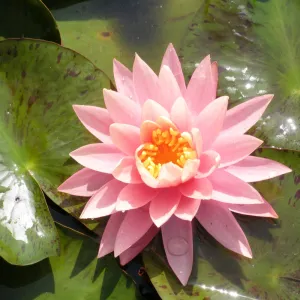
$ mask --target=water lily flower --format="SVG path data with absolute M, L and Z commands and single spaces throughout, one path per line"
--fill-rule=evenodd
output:
M 119 62 L 114 59 L 114 74 L 117 91 L 103 89 L 106 108 L 90 106 L 74 105 L 74 109 L 82 124 L 103 143 L 86 145 L 72 152 L 71 157 L 85 167 L 68 179 L 59 187 L 59 191 L 80 196 L 91 197 L 83 210 L 81 218 L 98 218 L 111 215 L 101 240 L 98 258 L 114 251 L 115 256 L 120 256 L 121 264 L 126 264 L 146 246 L 160 230 L 168 262 L 182 284 L 186 284 L 191 273 L 193 261 L 192 221 L 195 217 L 201 224 L 217 241 L 230 250 L 250 258 L 252 254 L 246 237 L 231 212 L 255 216 L 277 218 L 278 216 L 271 206 L 249 183 L 268 179 L 292 171 L 285 166 L 274 161 L 249 155 L 261 145 L 262 141 L 246 133 L 260 118 L 272 99 L 273 95 L 258 96 L 228 110 L 228 96 L 216 97 L 218 75 L 217 64 L 211 61 L 209 56 L 203 59 L 194 72 L 187 86 L 185 82 L 180 62 L 173 46 L 170 44 L 164 56 L 158 77 L 153 71 L 137 54 L 135 58 L 132 72 Z

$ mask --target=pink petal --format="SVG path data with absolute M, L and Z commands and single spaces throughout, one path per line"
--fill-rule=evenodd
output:
M 200 160 L 198 159 L 189 159 L 185 164 L 182 171 L 181 179 L 182 183 L 183 183 L 189 180 L 197 175 L 200 163 Z
M 226 136 L 222 136 L 218 137 L 214 143 L 211 148 L 220 154 L 221 158 L 220 167 L 228 166 L 234 164 L 248 156 L 258 148 L 258 147 L 264 142 L 254 137 L 249 135 L 243 135 L 239 136 L 232 136 L 230 137 Z
M 209 176 L 219 165 L 221 160 L 220 155 L 216 152 L 212 150 L 208 150 L 200 155 L 200 165 L 198 171 L 199 171 L 197 176 L 200 178 Z
M 140 129 L 137 127 L 131 125 L 114 123 L 110 127 L 110 133 L 113 143 L 124 153 L 128 155 L 133 156 L 136 150 L 140 145 Z
M 241 104 L 236 106 L 228 111 L 225 119 L 222 133 L 230 136 L 235 135 L 239 135 L 244 133 L 254 125 L 260 118 L 266 109 L 272 99 L 274 95 L 265 95 L 256 97 Z
M 141 207 L 145 205 L 149 202 L 155 197 L 156 197 L 158 193 L 158 189 L 154 189 L 149 187 L 144 184 L 133 184 L 135 185 L 130 184 L 125 187 L 124 188 L 119 194 L 117 203 L 116 208 L 117 211 L 124 211 Z
M 128 263 L 129 262 L 141 252 L 151 241 L 159 231 L 159 230 L 156 226 L 152 226 L 141 239 L 132 246 L 122 253 L 120 255 L 120 261 L 121 265 L 124 265 Z
M 78 196 L 90 197 L 106 183 L 113 178 L 110 174 L 106 174 L 95 171 L 85 168 L 84 168 L 74 174 L 58 187 L 58 191 L 66 193 L 73 195 Z
M 114 253 L 115 257 L 119 256 L 122 253 L 132 246 L 146 234 L 149 229 L 153 224 L 153 223 L 149 215 L 148 209 L 142 208 L 131 210 L 127 212 L 125 217 L 121 225 L 117 235 L 115 244 Z
M 134 100 L 135 96 L 134 98 L 133 77 L 131 71 L 118 61 L 115 58 L 113 61 L 113 69 L 115 81 L 118 92 L 128 97 L 129 98 Z
M 217 92 L 218 78 L 218 67 L 217 62 L 213 62 L 211 66 L 212 72 L 213 85 L 214 87 L 213 89 Z M 214 97 L 214 98 L 216 97 L 216 93 Z
M 181 132 L 182 131 L 190 131 L 191 127 L 191 123 L 192 119 L 191 114 L 188 108 L 185 100 L 181 97 L 179 97 L 175 102 L 172 107 L 171 112 L 171 119 Z
M 249 156 L 235 164 L 228 167 L 226 171 L 246 182 L 255 182 L 264 180 L 279 176 L 283 174 L 291 172 L 292 170 L 284 165 L 272 160 L 264 158 Z
M 114 122 L 118 123 L 122 123 L 139 126 L 141 121 L 141 110 L 138 104 L 124 95 L 114 91 L 105 89 L 104 88 L 103 92 L 105 104 L 108 111 L 110 115 Z
M 215 99 L 216 92 L 215 89 L 215 84 L 213 80 L 211 67 L 210 56 L 208 56 L 202 60 L 199 65 L 194 72 L 191 78 L 184 96 L 186 100 L 190 110 L 194 115 L 198 115 L 209 103 Z
M 180 202 L 175 212 L 175 216 L 183 220 L 192 221 L 197 212 L 201 202 L 201 200 L 189 198 L 184 196 L 182 196 L 180 200 Z
M 134 184 L 141 183 L 142 181 L 141 177 L 138 171 L 136 166 L 136 162 L 134 157 L 124 157 L 117 166 L 115 170 L 112 173 L 113 176 L 120 181 L 124 182 L 125 183 L 129 183 Z
M 175 188 L 170 188 L 168 189 L 164 189 L 160 190 L 159 194 L 151 201 L 149 210 L 151 218 L 156 226 L 159 227 L 166 223 L 176 210 L 180 200 L 181 196 L 180 192 Z
M 113 213 L 115 209 L 117 198 L 120 192 L 120 191 L 127 185 L 117 180 L 113 179 L 100 188 L 97 193 L 93 195 L 93 197 L 89 200 L 85 206 L 80 218 L 85 219 L 93 218 L 97 218 L 109 215 Z
M 229 97 L 225 96 L 216 99 L 207 105 L 200 113 L 196 118 L 194 126 L 199 129 L 202 135 L 203 145 L 204 149 L 209 149 L 211 145 L 216 139 L 222 129 L 223 123 L 227 109 Z
M 220 243 L 225 247 L 239 254 L 243 255 L 247 257 L 252 258 L 252 253 L 249 244 L 245 235 L 243 231 L 237 222 L 234 217 L 224 204 L 212 200 L 210 201 L 202 201 L 198 212 L 196 216 L 198 220 L 201 224 L 207 231 L 210 234 Z
M 190 221 L 186 221 L 176 218 L 174 215 L 167 223 L 162 226 L 162 232 L 163 242 L 168 262 L 174 272 L 182 284 L 186 285 L 192 270 L 193 260 L 193 246 L 192 229 L 192 225 Z
M 198 128 L 192 128 L 191 132 L 194 146 L 196 150 L 198 157 L 200 156 L 203 148 L 202 145 L 203 147 L 202 137 Z
M 169 118 L 169 114 L 167 110 L 162 106 L 158 103 L 152 100 L 145 100 L 147 101 L 143 104 L 142 111 L 142 121 L 152 121 L 156 122 L 157 119 L 161 116 L 163 116 Z
M 157 102 L 159 93 L 159 88 L 158 77 L 148 65 L 136 54 L 134 63 L 133 68 L 133 80 L 135 92 L 140 104 L 143 105 L 146 100 L 151 99 Z
M 249 205 L 243 204 L 226 204 L 227 208 L 236 213 L 253 216 L 261 217 L 278 218 L 277 214 L 272 207 L 267 201 L 263 199 L 264 202 L 259 204 L 253 204 Z
M 119 163 L 124 156 L 122 152 L 113 145 L 107 144 L 98 144 L 90 144 L 82 147 L 70 153 L 70 156 L 79 163 L 84 166 L 90 169 L 101 172 L 106 173 L 112 173 L 115 168 Z
M 158 100 L 161 105 L 165 107 L 168 111 L 170 111 L 172 106 L 177 98 L 181 97 L 182 95 L 176 79 L 168 66 L 163 65 L 161 68 L 159 75 L 160 92 L 160 96 Z
M 82 123 L 93 135 L 99 139 L 104 143 L 112 144 L 111 139 L 109 135 L 109 127 L 113 122 L 107 110 L 103 108 L 93 106 L 77 105 L 73 105 L 74 110 L 79 119 Z
M 141 126 L 140 131 L 140 139 L 142 144 L 149 142 L 152 142 L 152 132 L 161 127 L 156 123 L 152 121 L 144 121 Z
M 182 94 L 184 94 L 184 93 L 186 89 L 185 81 L 180 62 L 175 49 L 174 48 L 172 44 L 169 44 L 169 45 L 164 55 L 161 68 L 165 65 L 168 66 L 174 75 L 177 81 L 180 88 Z
M 212 193 L 212 186 L 210 182 L 207 178 L 195 178 L 183 184 L 179 187 L 181 194 L 189 198 L 193 198 L 201 200 L 204 199 L 211 199 Z
M 238 204 L 253 204 L 262 203 L 263 200 L 259 193 L 251 186 L 247 183 L 234 176 L 222 169 L 217 169 L 219 170 L 215 170 L 209 178 L 213 186 L 212 199 L 222 202 Z
M 100 258 L 114 251 L 115 242 L 116 238 L 119 228 L 124 220 L 125 214 L 120 212 L 119 212 L 112 214 L 107 223 L 101 239 L 100 246 L 98 254 L 98 258 Z
M 181 180 L 183 173 L 183 169 L 178 166 L 172 163 L 172 162 L 168 162 L 170 163 L 163 164 L 160 171 L 159 175 L 157 179 L 159 183 L 158 186 L 159 187 L 166 187 L 177 186 L 180 182 L 181 184 Z

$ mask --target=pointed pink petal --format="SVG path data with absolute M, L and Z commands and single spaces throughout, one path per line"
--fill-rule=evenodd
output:
M 215 89 L 215 85 L 213 81 L 212 72 L 211 67 L 210 56 L 208 56 L 202 60 L 199 65 L 194 72 L 191 78 L 184 96 L 186 100 L 190 110 L 193 114 L 197 116 L 209 103 L 215 99 L 216 92 Z
M 181 132 L 182 131 L 190 131 L 191 127 L 191 121 L 192 119 L 191 114 L 188 108 L 185 100 L 181 97 L 177 98 L 177 99 L 172 107 L 171 112 L 171 119 Z
M 119 148 L 122 152 L 128 155 L 133 156 L 136 150 L 140 145 L 140 129 L 137 127 L 131 125 L 114 123 L 110 127 L 110 134 L 113 142 L 115 146 Z
M 117 198 L 120 192 L 120 191 L 127 185 L 117 180 L 113 179 L 100 188 L 97 193 L 93 195 L 93 197 L 89 200 L 85 206 L 80 218 L 85 219 L 94 218 L 98 218 L 109 215 L 113 213 L 115 209 Z
M 152 100 L 145 100 L 147 101 L 143 104 L 142 111 L 142 121 L 151 121 L 156 122 L 157 119 L 161 116 L 163 116 L 169 118 L 169 114 L 167 110 L 162 106 L 158 103 Z
M 110 174 L 106 174 L 85 168 L 84 168 L 74 174 L 58 187 L 58 191 L 66 193 L 73 195 L 78 196 L 90 197 L 106 183 L 113 178 Z
M 113 145 L 107 144 L 98 144 L 90 144 L 82 147 L 70 153 L 70 156 L 79 163 L 84 166 L 90 169 L 101 172 L 106 173 L 112 173 L 115 168 L 119 163 L 124 156 L 122 152 Z
M 134 98 L 133 77 L 132 72 L 126 67 L 114 58 L 113 63 L 113 69 L 115 81 L 118 92 L 128 97 L 129 98 L 134 100 L 135 96 Z
M 99 251 L 97 257 L 100 258 L 114 251 L 115 242 L 116 238 L 119 228 L 121 225 L 126 214 L 119 212 L 116 213 L 112 214 L 107 223 L 101 239 Z
M 123 265 L 127 264 L 129 262 L 139 254 L 151 241 L 156 235 L 159 231 L 159 230 L 156 226 L 152 226 L 141 239 L 137 242 L 131 247 L 127 249 L 127 250 L 120 254 L 120 264 Z
M 222 202 L 238 204 L 253 204 L 262 203 L 263 200 L 259 193 L 251 186 L 247 183 L 234 176 L 222 169 L 218 169 L 211 174 L 209 178 L 213 186 L 212 199 Z
M 182 220 L 173 216 L 167 223 L 162 226 L 162 234 L 164 247 L 166 254 L 168 262 L 174 272 L 182 284 L 186 285 L 192 270 L 193 260 L 193 247 L 192 226 L 191 222 Z
M 104 143 L 112 144 L 111 139 L 109 135 L 109 127 L 113 122 L 107 110 L 103 108 L 93 106 L 77 105 L 73 105 L 74 110 L 79 119 L 82 123 L 93 135 L 99 139 Z
M 212 193 L 212 185 L 208 179 L 206 178 L 195 178 L 183 184 L 179 187 L 181 194 L 189 198 L 193 198 L 201 200 L 204 199 L 211 199 Z
M 207 105 L 200 113 L 196 118 L 194 126 L 199 129 L 202 135 L 203 145 L 204 149 L 209 149 L 211 145 L 216 139 L 222 129 L 223 123 L 227 109 L 229 97 L 225 96 L 216 99 Z
M 141 121 L 141 110 L 139 105 L 135 102 L 124 95 L 114 91 L 110 90 L 104 89 L 103 92 L 105 104 L 108 111 L 110 115 L 114 122 L 118 123 L 122 123 L 139 126 Z
M 183 196 L 182 196 L 180 200 L 180 202 L 175 212 L 175 216 L 183 220 L 192 221 L 197 212 L 201 202 L 201 200 L 197 199 L 190 198 Z
M 119 194 L 117 203 L 116 208 L 117 211 L 124 211 L 141 207 L 145 205 L 149 202 L 155 197 L 156 197 L 158 193 L 158 189 L 154 189 L 149 187 L 144 184 L 133 184 L 135 185 L 130 184 L 125 187 L 124 188 Z
M 200 132 L 198 128 L 192 128 L 191 132 L 193 141 L 194 147 L 196 150 L 198 157 L 201 155 L 203 147 L 202 137 Z
M 255 182 L 264 180 L 279 176 L 288 173 L 292 171 L 291 169 L 275 161 L 269 159 L 251 156 L 250 156 L 237 163 L 226 168 L 226 171 L 246 182 Z
M 229 136 L 235 135 L 239 135 L 244 133 L 254 125 L 260 118 L 266 109 L 272 99 L 274 95 L 265 95 L 256 97 L 241 104 L 236 106 L 228 111 L 224 123 L 223 130 L 222 134 L 231 135 Z
M 218 67 L 217 62 L 213 62 L 211 66 L 212 71 L 212 75 L 213 83 L 214 88 L 213 88 L 216 92 L 215 96 L 213 97 L 216 98 L 217 91 L 218 81 Z
M 181 64 L 177 55 L 176 51 L 171 43 L 169 45 L 164 55 L 161 68 L 165 65 L 168 66 L 174 75 L 177 81 L 180 88 L 182 95 L 185 92 L 186 88 L 184 76 L 182 70 Z
M 115 257 L 119 256 L 122 253 L 132 246 L 146 234 L 149 229 L 153 224 L 153 223 L 149 215 L 148 207 L 146 210 L 144 207 L 140 208 L 128 211 L 121 225 L 117 235 L 115 244 L 114 253 Z
M 142 144 L 149 142 L 152 142 L 152 132 L 161 127 L 156 123 L 152 121 L 144 121 L 141 126 L 140 131 L 140 139 Z
M 168 111 L 170 111 L 172 106 L 177 98 L 181 97 L 182 95 L 176 79 L 168 66 L 162 66 L 159 75 L 160 92 L 160 96 L 158 100 L 161 105 L 165 107 Z
M 158 186 L 159 187 L 167 187 L 176 186 L 181 182 L 181 178 L 183 173 L 183 169 L 176 165 L 171 162 L 165 164 L 163 164 L 160 171 L 159 175 L 157 179 L 159 183 Z
M 272 207 L 267 201 L 263 199 L 263 203 L 257 204 L 245 205 L 247 204 L 226 204 L 227 208 L 232 211 L 240 214 L 261 217 L 278 218 L 277 214 Z
M 245 235 L 243 231 L 234 217 L 231 213 L 226 206 L 221 203 L 216 201 L 211 200 L 209 201 L 202 201 L 198 212 L 196 216 L 198 220 L 201 224 L 207 231 L 210 234 L 220 243 L 225 247 L 239 254 L 243 255 L 247 257 L 252 258 L 252 253 L 249 244 Z
M 183 183 L 189 180 L 197 175 L 200 163 L 200 160 L 198 159 L 189 159 L 185 164 L 182 171 L 181 179 L 182 183 Z
M 156 226 L 159 227 L 166 223 L 176 210 L 180 200 L 181 196 L 181 195 L 178 189 L 174 188 L 170 188 L 168 189 L 164 189 L 160 190 L 159 194 L 151 201 L 149 210 L 151 218 Z
M 203 178 L 201 177 L 206 177 L 208 176 L 219 166 L 220 162 L 221 159 L 219 154 L 213 150 L 208 150 L 200 155 L 200 165 L 198 171 L 199 171 L 197 176 Z
M 134 63 L 133 68 L 133 80 L 135 92 L 140 104 L 143 105 L 146 100 L 151 99 L 157 102 L 159 93 L 159 88 L 158 77 L 148 65 L 136 54 Z
M 221 155 L 221 157 L 220 168 L 234 164 L 242 160 L 256 150 L 256 149 L 264 142 L 254 137 L 249 135 L 243 135 L 239 136 L 230 136 L 232 137 L 224 136 L 219 136 L 212 146 L 211 148 Z
M 142 181 L 141 177 L 137 169 L 136 165 L 136 161 L 134 157 L 124 157 L 120 162 L 112 173 L 113 176 L 120 181 L 124 182 L 125 183 L 129 183 L 134 184 L 141 183 Z

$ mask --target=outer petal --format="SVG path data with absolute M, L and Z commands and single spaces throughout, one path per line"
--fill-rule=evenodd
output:
M 114 179 L 113 179 L 100 188 L 98 192 L 88 201 L 80 217 L 80 218 L 84 219 L 93 218 L 97 218 L 109 215 L 113 213 L 115 209 L 117 198 L 121 190 L 124 188 L 125 184 Z
M 182 70 L 180 61 L 176 52 L 176 51 L 171 43 L 169 45 L 164 55 L 161 68 L 165 65 L 168 66 L 174 75 L 177 81 L 180 88 L 182 94 L 184 94 L 186 87 L 184 77 Z
M 246 237 L 243 231 L 237 222 L 234 217 L 230 212 L 225 205 L 216 201 L 210 200 L 212 201 L 202 201 L 198 212 L 196 216 L 198 220 L 207 231 L 220 243 L 225 247 L 235 252 L 250 258 L 252 258 L 252 253 Z
M 100 246 L 98 254 L 98 258 L 105 256 L 105 255 L 114 251 L 115 242 L 116 238 L 119 228 L 121 225 L 125 216 L 125 213 L 118 212 L 113 214 L 112 214 L 108 221 L 104 231 L 101 239 Z
M 201 200 L 189 198 L 184 196 L 182 196 L 180 200 L 180 202 L 175 212 L 175 216 L 183 220 L 192 221 L 197 212 L 201 202 Z
M 187 102 L 191 112 L 195 115 L 198 115 L 203 109 L 206 106 L 215 99 L 216 92 L 215 89 L 215 84 L 213 80 L 211 67 L 210 56 L 208 56 L 202 60 L 199 65 L 194 72 L 188 85 L 187 90 L 184 96 Z
M 125 265 L 126 264 L 139 254 L 151 241 L 159 231 L 159 230 L 156 226 L 152 226 L 141 239 L 137 242 L 131 247 L 127 249 L 127 250 L 120 254 L 120 261 L 121 265 Z
M 211 66 L 212 72 L 212 76 L 214 88 L 214 89 L 217 93 L 218 77 L 218 67 L 217 62 L 213 62 Z
M 73 195 L 78 196 L 90 197 L 106 183 L 113 177 L 109 174 L 102 173 L 85 168 L 84 168 L 74 174 L 70 177 L 62 184 L 58 187 L 58 191 L 66 193 Z
M 232 136 L 230 137 L 226 136 L 222 136 L 217 139 L 212 146 L 212 149 L 219 153 L 221 157 L 220 167 L 228 166 L 236 163 L 242 160 L 248 156 L 260 146 L 264 142 L 254 137 L 249 135 L 242 135 L 240 136 Z
M 162 232 L 163 242 L 165 250 L 169 264 L 180 281 L 184 285 L 186 285 L 192 270 L 193 260 L 193 246 L 192 229 L 192 225 L 190 221 L 186 221 L 176 218 L 174 215 L 167 223 L 162 226 Z
M 151 202 L 149 211 L 150 213 L 151 218 L 156 226 L 159 227 L 169 220 L 169 219 L 173 214 L 176 210 L 180 200 L 181 196 L 180 191 L 179 193 L 178 189 L 174 188 L 173 189 L 169 188 L 170 189 L 162 189 L 159 193 Z
M 133 85 L 133 76 L 131 72 L 131 71 L 118 61 L 115 58 L 113 61 L 113 69 L 115 81 L 118 92 L 126 96 L 131 99 L 135 100 L 134 90 Z
M 141 183 L 142 181 L 141 177 L 138 171 L 136 166 L 136 162 L 134 157 L 124 157 L 117 166 L 115 170 L 112 173 L 113 176 L 120 181 L 126 183 L 134 184 Z
M 132 246 L 146 234 L 149 229 L 153 224 L 151 219 L 149 215 L 148 208 L 141 208 L 128 211 L 121 225 L 116 238 L 114 253 L 115 257 L 119 256 L 122 253 Z
M 226 171 L 239 178 L 246 182 L 255 182 L 264 180 L 279 176 L 283 174 L 288 173 L 292 171 L 291 169 L 275 161 L 269 159 L 251 156 L 250 156 L 237 163 L 226 168 Z
M 160 104 L 164 106 L 168 111 L 170 111 L 173 104 L 177 98 L 182 96 L 181 92 L 175 77 L 174 76 L 171 70 L 168 66 L 163 65 L 161 68 L 159 75 L 160 92 L 160 96 L 158 100 Z
M 114 122 L 140 126 L 141 118 L 141 110 L 138 104 L 124 95 L 120 93 L 110 90 L 104 89 L 103 91 L 105 104 L 110 115 Z
M 149 66 L 136 54 L 134 63 L 133 68 L 133 80 L 135 92 L 140 104 L 143 105 L 144 102 L 149 99 L 153 99 L 154 101 L 158 101 L 159 89 L 159 85 L 157 76 Z
M 191 127 L 192 117 L 185 100 L 181 97 L 179 97 L 175 102 L 172 107 L 171 112 L 171 119 L 181 132 L 182 131 L 190 131 Z
M 216 139 L 222 129 L 223 123 L 227 109 L 228 103 L 228 96 L 223 96 L 213 101 L 206 106 L 200 113 L 196 119 L 194 126 L 199 129 L 202 134 L 202 137 L 204 150 L 209 149 L 211 145 Z
M 241 180 L 227 172 L 221 169 L 218 169 L 213 172 L 209 179 L 211 182 L 213 187 L 212 198 L 221 202 L 231 203 L 238 204 L 256 204 L 264 202 L 260 195 L 253 187 Z
M 124 156 L 125 155 L 118 150 L 114 145 L 106 144 L 98 144 L 90 144 L 82 147 L 70 153 L 70 156 L 79 163 L 84 166 L 90 169 L 101 172 L 111 174 Z
M 200 155 L 200 165 L 198 171 L 197 177 L 201 178 L 209 176 L 219 165 L 221 160 L 220 155 L 216 152 L 212 150 L 208 150 Z
M 120 150 L 128 155 L 133 156 L 136 150 L 140 145 L 140 129 L 137 127 L 131 125 L 114 123 L 110 127 L 110 134 L 113 142 Z
M 142 121 L 152 121 L 156 122 L 157 119 L 161 116 L 163 116 L 169 118 L 169 114 L 167 110 L 162 106 L 158 103 L 152 100 L 145 100 L 147 101 L 143 104 L 142 113 Z
M 93 135 L 99 139 L 104 143 L 112 143 L 111 139 L 109 135 L 109 127 L 113 122 L 107 110 L 103 108 L 93 106 L 77 105 L 73 105 L 74 110 L 79 119 L 82 123 Z
M 117 203 L 116 210 L 121 211 L 122 211 L 139 208 L 145 205 L 158 195 L 158 191 L 159 193 L 158 189 L 154 189 L 149 187 L 144 184 L 137 184 L 133 185 L 128 185 L 125 187 L 123 189 L 119 194 Z
M 202 199 L 211 199 L 212 193 L 212 186 L 210 182 L 207 178 L 195 178 L 183 184 L 179 187 L 181 194 L 189 198 L 193 198 L 201 200 Z
M 223 134 L 230 135 L 230 136 L 235 135 L 239 135 L 244 133 L 254 125 L 260 118 L 269 104 L 272 99 L 274 95 L 263 95 L 265 96 L 260 96 L 247 101 L 241 104 L 236 106 L 228 111 L 224 123 L 223 130 Z

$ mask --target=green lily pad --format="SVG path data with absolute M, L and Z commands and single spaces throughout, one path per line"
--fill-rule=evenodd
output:
M 1 206 L 0 211 L 1 249 L 0 255 L 12 263 L 28 264 L 57 253 L 58 243 L 54 226 L 42 193 L 41 188 L 45 191 L 47 195 L 64 209 L 77 217 L 86 199 L 77 197 L 73 197 L 57 192 L 57 187 L 69 176 L 81 167 L 69 157 L 69 152 L 83 145 L 97 141 L 81 124 L 72 108 L 72 104 L 78 104 L 103 105 L 101 88 L 110 87 L 110 81 L 104 74 L 85 58 L 78 54 L 53 43 L 31 40 L 5 40 L 0 43 L 0 151 L 2 168 L 0 172 L 1 180 L 0 200 Z M 21 240 L 9 228 L 18 228 L 19 225 L 28 237 L 28 244 Z M 20 209 L 27 209 L 26 216 L 21 218 Z M 15 215 L 11 216 L 13 207 L 16 211 Z M 18 223 L 10 225 L 5 224 L 13 221 Z
M 30 266 L 22 267 L 12 266 L 0 260 L 0 267 L 2 271 L 0 277 L 0 287 L 2 299 L 42 300 L 73 299 L 71 300 L 98 299 L 102 300 L 109 299 L 117 300 L 126 299 L 132 300 L 137 299 L 135 295 L 136 291 L 134 284 L 121 270 L 113 256 L 108 256 L 98 260 L 96 257 L 99 245 L 90 239 L 81 235 L 59 226 L 58 230 L 62 248 L 60 257 L 52 257 L 37 264 Z
M 260 123 L 254 128 L 253 133 L 258 137 L 263 139 L 268 146 L 282 147 L 294 150 L 300 150 L 300 137 L 297 129 L 300 124 L 298 116 L 300 112 L 299 107 L 300 95 L 299 91 L 300 81 L 300 45 L 299 41 L 300 29 L 298 25 L 300 5 L 299 1 L 291 1 L 287 3 L 281 0 L 263 1 L 233 0 L 210 0 L 204 2 L 196 14 L 189 27 L 189 32 L 181 46 L 181 56 L 183 57 L 185 73 L 189 76 L 194 69 L 196 64 L 207 54 L 211 54 L 213 60 L 218 61 L 220 77 L 219 86 L 219 95 L 230 95 L 232 106 L 258 95 L 269 93 L 275 94 L 275 97 Z
M 43 3 L 39 0 L 1 0 L 0 3 L 0 40 L 7 38 L 33 38 L 46 40 L 55 42 L 60 44 L 61 40 L 59 32 L 55 21 L 51 13 Z
M 197 0 L 170 0 L 138 1 L 132 0 L 124 2 L 123 0 L 90 0 L 61 9 L 51 10 L 57 22 L 63 38 L 63 43 L 65 46 L 75 50 L 84 55 L 88 58 L 100 68 L 112 79 L 112 59 L 116 58 L 131 68 L 134 57 L 136 51 L 141 57 L 146 59 L 149 64 L 157 70 L 160 65 L 162 56 L 169 43 L 172 42 L 176 47 L 180 45 L 181 40 L 185 35 L 188 25 L 201 3 Z
M 299 200 L 300 156 L 299 152 L 293 151 L 281 151 L 273 149 L 263 149 L 257 155 L 279 161 L 293 168 L 294 172 L 274 179 L 260 182 L 255 184 L 255 188 L 268 200 L 279 215 L 279 219 L 274 221 L 266 218 L 258 218 L 235 215 L 247 236 L 253 252 L 253 259 L 246 259 L 227 250 L 218 244 L 199 224 L 195 235 L 195 263 L 192 275 L 189 282 L 190 286 L 183 289 L 181 285 L 168 269 L 164 256 L 154 256 L 146 252 L 144 256 L 147 270 L 154 285 L 163 299 L 187 299 L 191 293 L 209 296 L 213 299 L 229 299 L 228 292 L 244 296 L 248 299 L 264 299 L 268 300 L 291 299 L 299 299 L 300 293 L 299 285 L 300 279 L 300 262 L 299 249 L 300 241 L 299 237 L 300 227 L 300 204 Z M 162 253 L 156 247 L 155 252 Z M 171 296 L 165 296 L 171 292 Z

